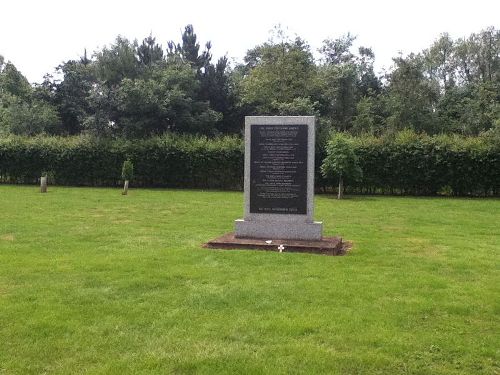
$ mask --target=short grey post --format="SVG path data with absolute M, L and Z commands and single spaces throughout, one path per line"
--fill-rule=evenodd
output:
M 315 118 L 311 116 L 247 116 L 245 120 L 244 207 L 244 219 L 235 220 L 235 237 L 240 238 L 284 239 L 299 240 L 322 240 L 322 222 L 313 222 L 314 200 L 315 125 Z
M 46 193 L 47 191 L 47 176 L 41 176 L 40 181 L 40 192 L 42 193 Z
M 125 180 L 124 183 L 124 187 L 122 193 L 122 195 L 128 195 L 129 181 L 130 180 Z

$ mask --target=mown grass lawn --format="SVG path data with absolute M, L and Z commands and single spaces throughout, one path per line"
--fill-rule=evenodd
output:
M 446 374 L 495 374 L 499 372 L 499 299 L 500 199 L 357 197 L 338 201 L 329 196 L 316 197 L 316 218 L 325 222 L 325 235 L 340 235 L 355 244 L 349 255 L 341 257 L 250 251 L 218 251 L 202 249 L 200 244 L 233 229 L 233 220 L 242 216 L 242 193 L 168 190 L 131 190 L 128 196 L 120 196 L 120 189 L 100 189 L 49 187 L 48 194 L 40 194 L 34 186 L 0 186 L 0 374 L 147 373 L 231 373 Z

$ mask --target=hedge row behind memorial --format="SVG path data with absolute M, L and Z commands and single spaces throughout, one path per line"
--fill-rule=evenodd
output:
M 433 137 L 417 135 L 411 132 L 406 131 L 389 138 L 361 137 L 354 140 L 355 147 L 363 173 L 363 178 L 358 182 L 351 183 L 351 192 L 400 194 L 409 195 L 432 195 L 440 193 L 459 195 L 500 195 L 500 143 L 498 139 L 482 137 L 437 136 Z
M 0 181 L 8 183 L 36 183 L 42 172 L 48 172 L 59 185 L 119 186 L 121 182 L 121 170 L 123 161 L 129 159 L 133 162 L 135 175 L 131 186 L 152 186 L 194 188 L 243 189 L 243 140 L 235 137 L 209 138 L 169 135 L 142 140 L 131 141 L 115 140 L 98 140 L 87 137 L 39 137 L 33 138 L 11 137 L 0 139 Z M 379 193 L 425 195 L 444 193 L 459 195 L 500 195 L 500 142 L 492 138 L 481 137 L 467 138 L 452 136 L 441 136 L 431 137 L 405 132 L 392 137 L 379 138 L 371 137 L 354 137 L 354 145 L 363 173 L 363 178 L 357 182 L 346 181 L 348 193 Z M 319 172 L 320 160 L 316 160 L 317 187 L 328 185 L 335 186 L 334 177 L 329 182 L 322 179 Z M 317 155 L 325 154 L 318 149 Z
M 121 172 L 123 161 L 127 159 L 131 160 L 134 166 L 134 178 L 131 186 L 152 186 L 190 188 L 242 189 L 243 183 L 243 144 L 240 139 L 233 137 L 224 137 L 210 140 L 204 137 L 168 136 L 133 141 L 115 140 L 98 140 L 87 137 L 71 137 L 67 138 L 49 137 L 24 138 L 12 137 L 0 140 L 0 182 L 35 184 L 41 173 L 46 172 L 55 179 L 55 183 L 65 185 L 118 186 L 121 182 Z

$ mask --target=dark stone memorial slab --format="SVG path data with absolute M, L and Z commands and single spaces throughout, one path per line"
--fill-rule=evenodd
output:
M 307 214 L 307 164 L 308 130 L 306 125 L 252 125 L 251 130 L 250 173 L 250 213 L 265 213 L 301 215 Z

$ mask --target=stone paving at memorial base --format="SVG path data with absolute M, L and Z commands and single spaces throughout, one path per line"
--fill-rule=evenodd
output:
M 203 245 L 203 247 L 212 249 L 243 250 L 261 250 L 281 252 L 300 252 L 327 255 L 344 255 L 349 247 L 347 242 L 343 242 L 341 237 L 324 237 L 320 240 L 316 241 L 294 240 L 288 240 L 257 238 L 236 238 L 234 233 L 228 233 Z

